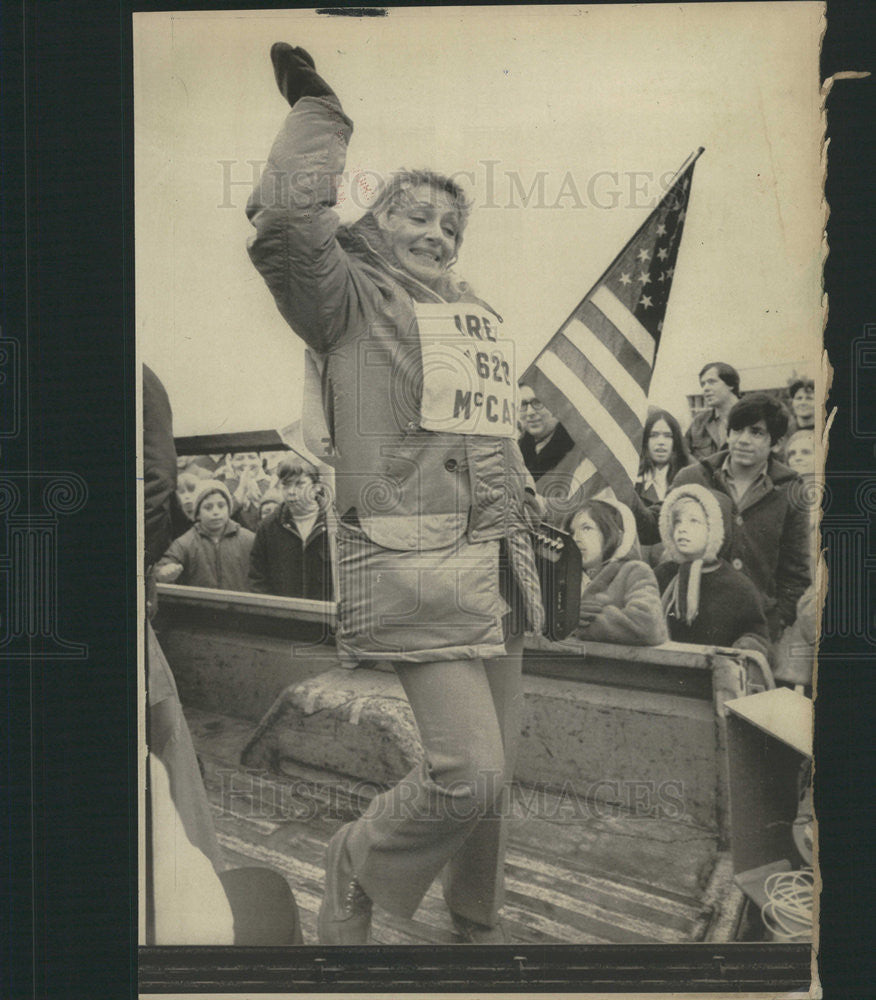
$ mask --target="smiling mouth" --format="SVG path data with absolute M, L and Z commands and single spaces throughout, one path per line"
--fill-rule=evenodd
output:
M 437 264 L 440 262 L 440 256 L 434 252 L 426 250 L 422 248 L 411 248 L 409 251 L 410 254 L 429 261 L 429 262 Z

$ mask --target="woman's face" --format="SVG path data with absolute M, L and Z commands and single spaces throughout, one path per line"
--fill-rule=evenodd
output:
M 427 283 L 434 281 L 447 269 L 455 255 L 461 230 L 459 214 L 448 194 L 427 184 L 421 184 L 402 192 L 397 203 L 389 208 L 380 222 L 396 258 L 402 267 L 416 278 Z
M 666 421 L 661 419 L 655 422 L 649 434 L 647 445 L 649 458 L 656 467 L 660 468 L 668 464 L 672 454 L 673 440 L 672 432 Z
M 814 422 L 814 388 L 807 386 L 802 386 L 795 394 L 791 401 L 793 411 L 799 425 L 803 427 L 810 427 Z
M 582 565 L 585 570 L 593 569 L 601 563 L 604 544 L 603 534 L 587 512 L 576 515 L 572 525 L 572 536 L 581 553 L 582 559 Z

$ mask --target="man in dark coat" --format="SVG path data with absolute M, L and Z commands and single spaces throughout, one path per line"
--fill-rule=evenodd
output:
M 526 466 L 534 481 L 557 466 L 561 459 L 574 447 L 574 443 L 565 428 L 544 404 L 536 398 L 532 389 L 526 385 L 521 385 L 520 390 L 519 415 L 524 432 L 519 439 L 520 450 Z
M 325 601 L 333 600 L 329 537 L 325 514 L 317 500 L 320 483 L 318 471 L 290 461 L 281 463 L 277 471 L 284 502 L 258 526 L 250 558 L 249 583 L 254 592 Z
M 729 504 L 734 530 L 726 556 L 734 568 L 743 570 L 755 584 L 763 598 L 771 637 L 774 642 L 786 626 L 794 623 L 798 601 L 810 582 L 809 534 L 810 524 L 804 489 L 799 476 L 775 458 L 771 450 L 786 432 L 788 418 L 785 409 L 778 401 L 763 393 L 753 393 L 740 400 L 728 414 L 728 447 L 705 460 L 681 470 L 676 477 L 674 487 L 698 483 L 715 492 L 723 504 Z

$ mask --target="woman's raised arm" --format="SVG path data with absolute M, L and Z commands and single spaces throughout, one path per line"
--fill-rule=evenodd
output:
M 353 126 L 330 87 L 318 75 L 305 51 L 278 42 L 272 49 L 272 60 L 279 88 L 293 107 L 271 149 L 266 166 L 249 200 L 246 213 L 257 231 L 248 244 L 249 256 L 265 280 L 284 319 L 313 350 L 324 353 L 330 350 L 350 321 L 349 311 L 358 308 L 348 258 L 335 239 L 339 219 L 332 210 L 337 200 L 338 177 L 345 167 L 346 151 Z

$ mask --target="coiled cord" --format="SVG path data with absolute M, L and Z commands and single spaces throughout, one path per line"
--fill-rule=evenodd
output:
M 765 926 L 776 940 L 788 942 L 808 939 L 811 934 L 814 892 L 814 878 L 812 869 L 805 868 L 798 871 L 774 873 L 767 878 L 764 885 L 767 901 L 762 910 L 762 918 Z

